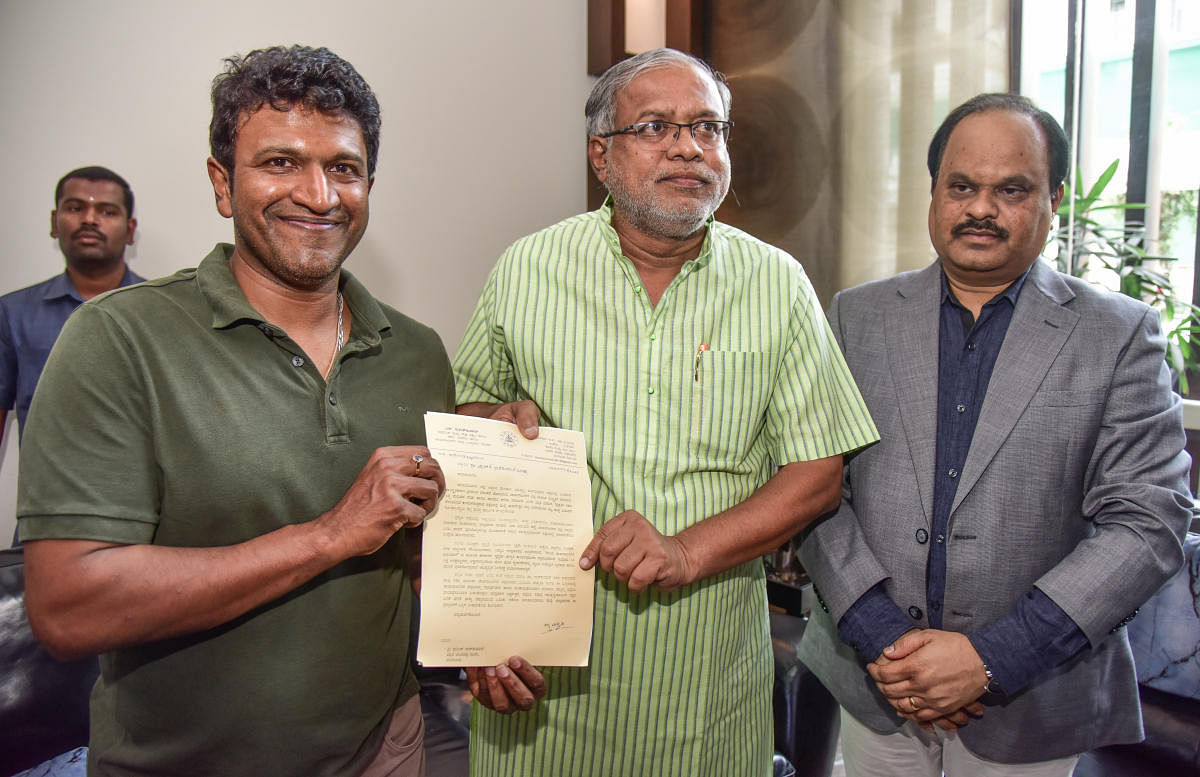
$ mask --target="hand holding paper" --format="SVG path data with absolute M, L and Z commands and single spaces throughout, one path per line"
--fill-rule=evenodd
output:
M 531 709 L 538 699 L 545 695 L 546 686 L 544 678 L 538 670 L 519 656 L 515 656 L 495 667 L 467 667 L 466 671 L 468 686 L 472 694 L 483 706 L 501 713 L 506 713 Z
M 327 529 L 329 535 L 350 546 L 354 555 L 367 555 L 376 551 L 400 529 L 419 526 L 435 510 L 439 496 L 445 488 L 445 481 L 437 462 L 429 459 L 422 473 L 416 460 L 429 457 L 429 450 L 423 446 L 392 446 L 375 449 L 350 487 L 337 504 L 319 519 Z

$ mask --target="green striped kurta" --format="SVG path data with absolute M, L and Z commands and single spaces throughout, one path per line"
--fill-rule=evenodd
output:
M 534 400 L 551 426 L 581 430 L 586 439 L 596 525 L 626 510 L 637 510 L 668 536 L 748 498 L 781 464 L 830 456 L 864 447 L 878 437 L 801 266 L 784 252 L 713 220 L 699 258 L 686 263 L 655 306 L 650 304 L 634 265 L 622 256 L 608 205 L 519 240 L 505 252 L 489 278 L 455 360 L 457 402 Z M 614 777 L 618 776 L 759 777 L 770 773 L 772 748 L 770 693 L 772 665 L 767 624 L 763 564 L 756 559 L 674 592 L 635 594 L 598 569 L 590 667 L 546 669 L 548 697 L 531 712 L 504 717 L 475 705 L 471 739 L 472 775 L 521 777 Z

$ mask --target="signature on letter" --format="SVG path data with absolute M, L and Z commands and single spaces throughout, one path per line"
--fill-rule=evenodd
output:
M 544 634 L 564 630 L 570 628 L 564 621 L 556 621 L 554 622 L 549 622 L 544 624 L 545 629 L 543 633 Z

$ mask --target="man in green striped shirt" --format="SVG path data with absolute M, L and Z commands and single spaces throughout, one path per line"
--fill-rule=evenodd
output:
M 589 668 L 545 668 L 544 682 L 528 688 L 529 666 L 520 660 L 468 675 L 479 702 L 472 720 L 471 755 L 473 775 L 761 777 L 771 772 L 771 662 L 762 557 L 840 501 L 842 455 L 874 442 L 878 437 L 802 268 L 783 252 L 711 218 L 729 188 L 729 91 L 722 78 L 701 61 L 671 50 L 656 50 L 620 63 L 598 81 L 587 104 L 590 163 L 611 194 L 605 205 L 518 241 L 508 249 L 489 278 L 455 361 L 459 411 L 513 421 L 531 438 L 539 423 L 584 431 L 587 443 L 597 532 L 579 562 L 597 570 L 594 634 Z

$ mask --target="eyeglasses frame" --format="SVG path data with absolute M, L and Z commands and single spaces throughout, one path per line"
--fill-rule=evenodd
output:
M 730 120 L 704 119 L 689 123 L 682 123 L 659 119 L 651 119 L 646 121 L 636 122 L 628 126 L 599 135 L 602 139 L 624 134 L 632 134 L 640 140 L 643 140 L 637 132 L 637 128 L 652 123 L 659 123 L 676 127 L 671 143 L 677 142 L 684 127 L 688 128 L 693 141 L 702 148 L 713 149 L 717 148 L 719 144 L 711 146 L 705 146 L 695 137 L 695 128 L 699 125 L 709 123 L 723 125 L 720 133 L 721 139 L 721 144 L 727 144 L 730 131 L 734 126 L 734 122 Z

